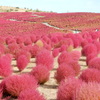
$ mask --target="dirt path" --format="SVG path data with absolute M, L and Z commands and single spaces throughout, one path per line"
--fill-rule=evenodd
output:
M 53 26 L 46 22 L 41 23 L 47 26 L 55 28 L 55 29 L 64 30 L 64 29 L 54 26 Z

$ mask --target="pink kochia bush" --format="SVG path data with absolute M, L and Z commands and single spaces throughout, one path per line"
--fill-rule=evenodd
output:
M 80 70 L 81 68 L 79 63 L 77 62 L 79 61 L 73 61 L 68 64 L 75 72 L 76 77 L 78 74 L 79 76 Z
M 11 56 L 7 54 L 8 55 L 5 55 L 0 57 L 0 76 L 6 77 L 12 74 L 12 68 L 11 64 L 12 58 Z
M 39 46 L 35 44 L 36 45 L 32 46 L 30 52 L 32 57 L 36 57 L 36 56 L 42 49 L 42 47 L 39 47 Z
M 24 75 L 13 75 L 8 77 L 4 79 L 5 83 L 5 88 L 7 92 L 13 96 L 19 96 L 19 95 L 21 92 L 22 91 L 29 89 L 36 89 L 37 87 L 37 82 L 35 78 L 30 75 L 26 74 L 22 74 Z
M 30 37 L 33 44 L 36 40 L 36 38 L 35 34 L 32 34 Z
M 85 70 L 84 70 L 80 76 L 80 80 L 81 79 L 86 82 L 100 82 L 100 76 L 99 78 L 100 74 L 100 71 L 97 69 L 93 68 L 89 68 Z
M 100 42 L 99 41 L 95 41 L 93 42 L 97 48 L 98 53 L 100 53 Z
M 44 99 L 43 95 L 40 94 L 37 90 L 29 89 L 28 90 L 22 91 L 19 96 L 18 99 L 19 100 L 45 100 L 45 97 Z
M 98 55 L 94 53 L 91 54 L 86 57 L 86 64 L 88 65 L 91 60 L 92 59 L 96 57 Z
M 75 92 L 77 88 L 79 88 L 82 83 L 82 81 L 74 78 L 75 77 L 71 77 L 61 82 L 58 88 L 57 99 L 58 100 L 74 100 L 72 99 Z
M 100 84 L 98 83 L 92 82 L 88 82 L 90 83 L 84 83 L 79 87 L 81 88 L 77 88 L 76 92 L 73 97 L 73 100 L 100 100 Z
M 19 49 L 18 51 L 17 49 L 17 52 L 15 56 L 16 60 L 20 55 L 25 55 L 30 62 L 31 54 L 30 52 L 23 49 Z
M 74 51 L 70 52 L 70 54 L 72 57 L 74 61 L 79 61 L 79 60 L 81 56 L 81 52 L 79 51 Z
M 95 68 L 99 70 L 100 70 L 100 57 L 93 57 L 95 58 L 91 59 L 88 65 L 89 68 Z
M 19 48 L 18 44 L 16 43 L 10 43 L 12 44 L 8 44 L 8 47 L 10 51 L 10 53 L 15 54 Z
M 62 46 L 61 44 L 60 51 L 60 52 L 67 51 L 68 47 L 68 45 L 63 44 Z
M 74 72 L 73 68 L 70 68 L 72 67 L 64 63 L 62 64 L 60 64 L 58 68 L 56 74 L 55 72 L 55 77 L 58 83 L 59 83 L 63 80 L 68 78 L 70 76 L 75 76 L 75 70 Z
M 52 70 L 54 61 L 54 59 L 50 51 L 45 49 L 44 49 L 38 53 L 36 57 L 36 64 L 38 65 L 42 64 L 41 65 L 45 66 L 48 70 Z
M 55 48 L 52 52 L 53 57 L 57 57 L 59 54 L 59 48 Z
M 83 55 L 88 56 L 88 55 L 93 53 L 97 53 L 97 48 L 94 44 L 90 43 L 88 44 L 87 45 L 83 47 L 82 52 Z
M 41 65 L 37 65 L 36 67 L 33 67 L 32 71 L 29 73 L 32 75 L 37 79 L 38 83 L 42 84 L 48 81 L 49 80 L 50 72 L 49 71 L 45 66 Z
M 28 64 L 29 62 L 28 58 L 24 55 L 20 55 L 17 59 L 17 66 L 20 71 L 24 70 Z
M 63 52 L 62 52 L 58 58 L 58 63 L 60 64 L 64 63 L 68 63 L 72 61 L 72 58 L 69 52 L 65 51 Z

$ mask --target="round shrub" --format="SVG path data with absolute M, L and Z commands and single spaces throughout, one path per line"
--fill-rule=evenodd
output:
M 59 54 L 59 48 L 55 48 L 52 52 L 53 57 L 57 57 Z
M 97 52 L 100 53 L 100 42 L 99 41 L 95 41 L 93 42 L 94 44 L 97 48 Z
M 81 56 L 81 52 L 79 51 L 73 51 L 69 53 L 71 54 L 69 55 L 71 55 L 73 60 L 75 61 L 79 61 L 79 60 Z
M 75 70 L 74 72 L 73 68 L 70 68 L 72 67 L 68 65 L 64 63 L 62 65 L 61 63 L 57 69 L 57 72 L 55 73 L 55 77 L 58 83 L 59 83 L 63 80 L 69 77 L 70 76 L 75 76 Z
M 35 78 L 30 75 L 26 75 L 28 74 L 24 75 L 26 74 L 22 75 L 14 75 L 10 76 L 5 79 L 5 87 L 7 92 L 13 96 L 19 96 L 19 95 L 21 92 L 22 91 L 29 89 L 36 89 L 37 87 L 37 82 Z
M 76 76 L 80 74 L 80 70 L 81 70 L 80 64 L 76 61 L 73 61 L 68 64 L 75 72 L 75 74 Z
M 25 55 L 20 55 L 17 59 L 17 66 L 19 70 L 20 71 L 24 70 L 28 64 L 29 62 L 29 61 Z
M 87 45 L 83 47 L 82 52 L 83 55 L 88 56 L 88 55 L 93 53 L 97 53 L 97 48 L 94 44 L 90 43 L 88 44 Z
M 32 34 L 30 37 L 33 44 L 36 40 L 36 38 L 35 34 Z
M 6 77 L 12 74 L 12 68 L 11 64 L 12 58 L 11 59 L 10 55 L 5 55 L 1 57 L 0 58 L 0 76 Z
M 83 39 L 81 43 L 81 45 L 82 47 L 86 46 L 89 42 L 85 39 Z
M 25 36 L 23 37 L 24 39 L 24 44 L 27 45 L 32 44 L 32 41 L 30 37 L 29 36 Z
M 36 41 L 35 45 L 40 46 L 38 47 L 43 47 L 44 46 L 44 42 L 43 44 L 42 40 L 37 40 L 39 41 Z
M 71 57 L 70 53 L 66 52 L 68 51 L 63 51 L 65 52 L 62 52 L 58 58 L 58 63 L 60 64 L 64 63 L 68 63 L 72 61 L 72 57 Z
M 99 100 L 100 98 L 100 84 L 98 83 L 92 82 L 88 82 L 90 83 L 84 83 L 79 87 L 81 88 L 77 88 L 76 92 L 74 93 L 73 100 Z
M 62 44 L 60 48 L 60 52 L 67 51 L 68 45 Z
M 74 78 L 75 77 L 71 77 L 61 82 L 58 88 L 57 96 L 57 100 L 74 100 L 72 99 L 75 92 L 77 88 L 79 88 L 82 83 L 82 81 Z
M 97 76 L 100 76 L 100 71 L 97 69 L 91 68 L 87 68 L 89 69 L 84 70 L 80 76 L 80 80 L 81 79 L 86 82 L 100 82 L 100 77 Z
M 86 64 L 88 65 L 91 59 L 95 58 L 97 55 L 97 53 L 93 53 L 89 55 L 86 57 Z
M 8 44 L 8 47 L 10 51 L 10 53 L 15 54 L 19 48 L 18 44 L 16 43 L 10 43 L 12 44 Z
M 51 70 L 53 67 L 54 59 L 50 51 L 45 49 L 42 50 L 37 54 L 36 59 L 36 63 L 37 65 L 41 65 L 46 66 L 48 70 Z
M 28 90 L 22 91 L 19 96 L 18 99 L 19 100 L 45 100 L 45 97 L 44 99 L 43 95 L 40 94 L 37 90 L 29 89 Z
M 32 57 L 36 57 L 36 56 L 42 49 L 42 48 L 35 44 L 34 47 L 33 45 L 30 51 Z
M 23 49 L 19 49 L 18 51 L 17 49 L 17 52 L 15 56 L 15 57 L 17 60 L 20 55 L 25 55 L 30 62 L 31 54 L 30 52 Z
M 44 66 L 43 65 L 39 65 L 35 67 L 34 66 L 31 72 L 29 73 L 32 75 L 36 78 L 39 84 L 42 84 L 48 81 L 49 79 L 50 73 L 48 69 Z
M 99 70 L 100 70 L 100 57 L 93 57 L 95 58 L 91 59 L 88 65 L 89 68 L 95 68 Z

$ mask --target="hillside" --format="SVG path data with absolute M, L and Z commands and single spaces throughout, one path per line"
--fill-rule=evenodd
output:
M 59 32 L 66 33 L 73 32 L 75 33 L 87 31 L 96 31 L 100 30 L 100 14 L 98 13 L 61 13 L 39 12 L 2 12 L 0 15 L 0 34 L 2 35 L 6 34 L 10 35 L 15 34 L 21 34 L 32 33 L 37 34 L 37 33 L 41 35 L 46 34 L 50 34 L 55 32 Z M 21 11 L 24 9 L 20 10 Z M 18 7 L 17 9 L 19 9 Z
M 13 7 L 7 6 L 0 6 L 0 12 L 35 12 L 39 11 L 37 12 L 41 11 L 37 9 L 35 10 L 30 9 L 26 8 Z

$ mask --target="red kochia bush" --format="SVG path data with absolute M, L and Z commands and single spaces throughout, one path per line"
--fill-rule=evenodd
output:
M 60 64 L 64 63 L 68 63 L 72 61 L 72 58 L 69 52 L 65 51 L 63 52 L 62 52 L 58 58 L 58 63 Z
M 89 63 L 91 59 L 95 58 L 97 55 L 97 53 L 93 53 L 89 55 L 86 57 L 86 63 L 88 66 L 88 62 Z
M 12 74 L 12 70 L 11 61 L 12 60 L 10 56 L 9 55 L 5 55 L 5 56 L 0 57 L 0 76 L 4 76 L 4 77 L 8 76 Z
M 77 88 L 79 88 L 82 83 L 82 81 L 74 78 L 72 77 L 67 79 L 63 81 L 62 81 L 58 88 L 57 99 L 58 100 L 74 100 L 72 99 L 75 92 Z
M 79 87 L 81 88 L 77 88 L 76 93 L 74 93 L 74 96 L 72 100 L 100 100 L 100 84 L 98 83 L 92 82 L 88 82 L 90 83 L 84 83 Z
M 11 43 L 7 45 L 9 46 L 8 47 L 11 53 L 14 54 L 16 53 L 19 48 L 18 44 L 16 43 Z
M 85 39 L 83 39 L 81 43 L 81 45 L 82 47 L 86 46 L 89 42 Z
M 40 65 L 46 66 L 48 70 L 51 70 L 53 67 L 54 59 L 50 51 L 49 51 L 45 49 L 44 49 L 38 53 L 36 57 L 36 64 L 38 65 L 42 64 Z
M 60 51 L 60 52 L 67 51 L 68 45 L 63 44 L 62 46 L 61 44 Z
M 1 36 L 0 37 L 0 44 L 6 44 L 5 38 Z
M 20 55 L 25 55 L 30 62 L 31 54 L 30 52 L 23 49 L 19 49 L 19 51 L 18 49 L 15 56 L 16 60 Z
M 0 44 L 0 55 L 4 54 L 6 51 L 6 46 L 5 46 L 2 44 Z
M 93 53 L 97 53 L 97 48 L 94 44 L 90 43 L 88 44 L 87 45 L 83 47 L 82 52 L 83 55 L 88 56 L 88 55 Z
M 59 54 L 59 48 L 55 48 L 52 52 L 53 57 L 57 57 Z
M 19 36 L 14 39 L 16 39 L 16 43 L 19 44 L 25 43 L 24 42 L 24 38 L 20 36 Z
M 32 57 L 36 57 L 36 56 L 42 49 L 42 47 L 37 46 L 39 45 L 36 45 L 32 46 L 32 47 L 30 51 Z
M 79 63 L 77 62 L 79 61 L 73 61 L 68 64 L 75 72 L 76 77 L 78 74 L 79 76 L 80 70 L 81 68 Z
M 29 89 L 36 89 L 37 87 L 37 82 L 34 77 L 30 76 L 32 75 L 26 75 L 28 74 L 24 75 L 26 74 L 22 75 L 13 75 L 8 77 L 4 80 L 5 82 L 5 87 L 7 92 L 13 96 L 19 96 L 19 95 L 21 92 L 22 91 Z
M 28 58 L 24 55 L 20 55 L 17 59 L 17 66 L 20 71 L 24 70 L 28 64 L 29 62 Z
M 95 58 L 91 59 L 88 65 L 89 68 L 95 68 L 99 70 L 100 70 L 100 57 L 93 57 Z
M 69 53 L 71 54 L 69 55 L 71 55 L 73 60 L 76 61 L 78 61 L 79 60 L 81 56 L 81 52 L 79 51 L 73 51 Z
M 19 96 L 18 99 L 19 100 L 45 100 L 45 97 L 44 99 L 43 95 L 40 94 L 37 90 L 29 89 L 28 90 L 22 91 Z
M 30 37 L 33 44 L 36 40 L 36 38 L 35 34 L 32 34 Z
M 32 44 L 32 41 L 30 37 L 29 36 L 25 36 L 23 37 L 24 39 L 24 44 L 27 45 Z
M 67 78 L 70 76 L 75 76 L 75 70 L 74 72 L 73 68 L 70 68 L 72 67 L 64 63 L 62 64 L 60 64 L 58 68 L 56 74 L 55 72 L 55 77 L 58 83 Z
M 97 52 L 100 53 L 100 42 L 99 41 L 95 41 L 93 42 L 97 48 Z
M 29 73 L 32 75 L 37 79 L 38 83 L 42 84 L 48 81 L 49 79 L 50 73 L 48 69 L 44 66 L 43 65 L 39 65 L 35 67 L 34 66 L 31 72 Z
M 86 82 L 94 82 L 92 81 L 96 82 L 100 82 L 100 76 L 99 78 L 100 74 L 100 71 L 97 69 L 91 68 L 87 68 L 89 69 L 84 70 L 80 76 L 80 80 L 81 79 Z

